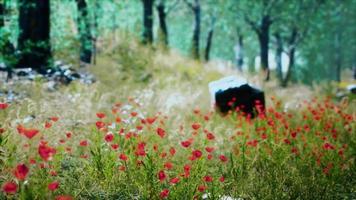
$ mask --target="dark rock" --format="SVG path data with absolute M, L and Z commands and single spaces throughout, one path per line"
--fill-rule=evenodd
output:
M 240 111 L 247 115 L 250 115 L 251 117 L 255 117 L 257 113 L 264 112 L 265 108 L 265 103 L 264 92 L 260 90 L 249 85 L 246 81 L 241 79 L 239 80 L 232 76 L 230 76 L 210 83 L 209 86 L 212 97 L 213 102 L 217 110 L 224 114 L 228 113 L 230 111 Z

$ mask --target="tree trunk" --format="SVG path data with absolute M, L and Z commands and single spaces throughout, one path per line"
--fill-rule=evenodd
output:
M 97 49 L 97 42 L 99 33 L 98 24 L 98 17 L 100 9 L 99 0 L 95 0 L 94 18 L 93 29 L 94 29 L 92 43 L 93 47 L 93 64 L 96 65 Z
M 4 5 L 2 1 L 0 1 L 0 29 L 4 27 L 4 20 L 5 10 Z
M 193 5 L 194 21 L 194 25 L 192 41 L 192 55 L 194 59 L 199 59 L 199 49 L 200 33 L 201 15 L 201 11 L 200 4 L 199 0 L 195 0 L 194 7 Z
M 288 67 L 285 78 L 283 79 L 282 84 L 281 86 L 283 87 L 287 87 L 288 83 L 289 79 L 290 80 L 292 73 L 293 69 L 294 71 L 295 57 L 295 47 L 294 47 L 290 48 L 290 49 L 288 53 L 289 57 L 289 62 Z
M 282 85 L 283 79 L 282 65 L 282 61 L 283 43 L 281 37 L 279 33 L 275 33 L 276 45 L 276 53 L 275 58 L 277 74 L 277 80 L 279 80 L 280 84 L 281 85 Z
M 153 6 L 154 0 L 142 0 L 143 4 L 143 27 L 144 25 L 143 32 L 143 43 L 146 44 L 152 44 L 153 40 Z
M 270 78 L 270 74 L 268 57 L 269 47 L 269 31 L 271 23 L 270 17 L 267 15 L 262 18 L 262 23 L 259 30 L 258 35 L 260 46 L 260 56 L 261 64 L 260 62 L 261 68 L 265 74 L 265 81 L 268 81 Z
M 50 0 L 19 0 L 19 25 L 20 33 L 18 39 L 18 48 L 20 52 L 19 60 L 16 67 L 29 67 L 39 71 L 40 72 L 44 72 L 48 65 L 51 58 L 50 33 Z
M 205 56 L 205 61 L 209 61 L 210 57 L 210 53 L 212 42 L 213 35 L 214 31 L 213 28 L 211 28 L 208 33 L 207 41 L 206 43 L 205 54 L 204 58 Z
M 234 48 L 235 52 L 235 56 L 237 68 L 240 72 L 242 72 L 243 62 L 243 36 L 242 34 L 238 34 L 238 42 L 235 46 Z
M 80 61 L 84 63 L 91 63 L 92 54 L 93 48 L 93 44 L 91 31 L 90 26 L 90 21 L 88 13 L 88 9 L 87 4 L 85 0 L 76 0 L 78 13 L 78 20 L 77 18 L 78 24 L 78 29 L 80 40 Z
M 168 46 L 168 33 L 166 21 L 166 16 L 167 14 L 165 10 L 165 5 L 163 1 L 161 1 L 156 7 L 158 13 L 159 21 L 159 38 L 163 45 L 166 47 Z

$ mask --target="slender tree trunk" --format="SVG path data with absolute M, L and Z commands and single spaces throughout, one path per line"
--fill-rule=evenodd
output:
M 277 79 L 279 80 L 280 84 L 281 85 L 282 85 L 283 79 L 282 65 L 282 61 L 283 43 L 281 37 L 279 33 L 275 33 L 276 45 L 276 53 L 275 58 L 277 74 Z
M 288 53 L 289 57 L 289 62 L 287 71 L 285 77 L 282 82 L 282 87 L 287 87 L 288 83 L 291 78 L 293 70 L 294 70 L 295 58 L 295 47 L 292 47 L 289 51 Z
M 194 21 L 194 25 L 192 41 L 192 55 L 194 59 L 199 59 L 199 51 L 200 33 L 201 15 L 200 1 L 199 0 L 195 0 L 194 7 L 193 5 Z
M 238 41 L 234 48 L 235 52 L 235 56 L 237 68 L 240 72 L 242 72 L 243 62 L 244 64 L 243 58 L 244 54 L 243 56 L 243 36 L 242 34 L 238 34 Z
M 168 32 L 167 28 L 166 19 L 167 14 L 165 10 L 165 5 L 163 1 L 161 1 L 156 7 L 158 13 L 159 21 L 159 32 L 160 40 L 165 47 L 169 46 L 168 45 Z
M 39 71 L 40 72 L 44 72 L 45 68 L 47 68 L 51 57 L 50 34 L 50 0 L 19 0 L 19 25 L 20 33 L 18 39 L 18 48 L 20 52 L 19 60 L 16 67 L 29 67 Z
M 214 31 L 215 22 L 215 18 L 216 17 L 212 16 L 211 20 L 210 29 L 209 27 L 208 35 L 206 43 L 205 52 L 205 56 L 204 54 L 205 61 L 209 61 L 210 59 L 210 55 L 212 43 Z
M 93 64 L 96 65 L 97 49 L 97 43 L 99 32 L 98 26 L 99 8 L 100 10 L 99 0 L 95 0 L 94 18 L 93 29 L 94 29 L 92 41 L 93 48 Z
M 142 0 L 143 4 L 143 43 L 146 44 L 152 44 L 153 40 L 153 8 L 154 0 Z
M 268 81 L 270 78 L 270 74 L 268 57 L 269 47 L 269 32 L 271 23 L 270 18 L 268 15 L 262 18 L 262 23 L 259 30 L 258 35 L 260 46 L 260 56 L 261 62 L 260 64 L 262 69 L 265 73 L 265 81 Z
M 90 26 L 90 21 L 88 13 L 88 9 L 87 4 L 85 0 L 76 0 L 78 13 L 78 20 L 77 18 L 78 24 L 78 30 L 80 38 L 80 61 L 84 63 L 91 63 L 92 54 L 93 48 L 93 44 L 91 31 Z
M 3 28 L 5 23 L 4 24 L 5 20 L 4 22 L 5 9 L 4 5 L 2 1 L 0 1 L 0 29 Z

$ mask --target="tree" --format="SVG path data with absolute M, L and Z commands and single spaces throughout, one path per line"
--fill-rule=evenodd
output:
M 18 39 L 19 60 L 16 67 L 29 67 L 42 72 L 47 68 L 51 57 L 50 32 L 50 0 L 19 0 L 19 29 L 20 31 Z
M 91 63 L 91 61 L 93 50 L 93 39 L 90 26 L 90 20 L 88 10 L 88 6 L 86 0 L 76 0 L 77 7 L 78 13 L 77 23 L 80 40 L 80 61 L 87 64 Z
M 193 3 L 188 1 L 189 0 L 184 0 L 185 4 L 186 3 L 193 13 L 194 17 L 193 30 L 192 45 L 191 49 L 193 58 L 195 59 L 199 59 L 200 56 L 199 55 L 200 36 L 201 26 L 201 13 L 200 0 L 194 0 L 194 2 Z
M 164 46 L 167 47 L 169 43 L 169 35 L 167 26 L 166 19 L 168 15 L 174 8 L 179 2 L 179 0 L 177 0 L 167 7 L 167 3 L 166 0 L 159 0 L 156 6 L 157 14 L 158 12 L 159 24 L 159 39 Z
M 207 40 L 206 42 L 205 53 L 204 58 L 205 56 L 205 61 L 209 61 L 210 57 L 210 52 L 212 44 L 213 35 L 214 31 L 214 29 L 216 18 L 215 16 L 211 16 L 211 20 L 210 25 L 208 32 Z
M 142 34 L 144 44 L 152 44 L 153 40 L 153 10 L 154 0 L 142 0 L 143 6 L 143 36 Z

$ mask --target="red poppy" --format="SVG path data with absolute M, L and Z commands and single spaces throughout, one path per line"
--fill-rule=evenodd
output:
M 81 141 L 80 141 L 79 145 L 84 147 L 88 145 L 88 141 L 87 140 L 83 140 Z
M 212 182 L 213 180 L 214 179 L 210 176 L 204 176 L 203 179 L 205 182 Z
M 188 140 L 184 141 L 183 142 L 182 140 L 181 145 L 186 148 L 190 146 L 191 144 L 192 143 Z
M 227 162 L 228 160 L 228 158 L 224 155 L 220 155 L 219 158 L 222 162 Z
M 41 158 L 46 161 L 51 160 L 53 155 L 56 153 L 56 150 L 53 148 L 47 145 L 47 143 L 42 141 L 42 143 L 41 141 L 38 147 L 38 152 Z
M 205 150 L 209 153 L 213 152 L 214 151 L 214 147 L 206 147 Z
M 327 142 L 323 145 L 323 149 L 328 150 L 334 150 L 335 148 L 333 145 Z
M 22 181 L 23 179 L 24 181 L 29 171 L 29 168 L 24 164 L 18 164 L 15 169 L 13 173 L 14 173 L 14 174 L 17 179 Z
M 176 184 L 181 180 L 177 177 L 175 177 L 170 180 L 170 184 Z
M 119 155 L 119 158 L 124 161 L 127 161 L 128 157 L 124 154 L 123 153 Z
M 204 185 L 200 185 L 199 184 L 198 189 L 199 192 L 203 192 L 208 188 Z
M 56 122 L 60 119 L 57 117 L 50 117 L 50 120 L 54 122 Z
M 59 182 L 57 181 L 53 181 L 55 182 L 50 182 L 52 183 L 48 184 L 48 189 L 52 191 L 53 191 L 57 190 L 59 186 Z
M 206 135 L 208 140 L 214 140 L 215 138 L 215 136 L 211 133 L 207 133 L 207 135 Z
M 146 156 L 145 147 L 146 144 L 143 142 L 139 143 L 138 143 L 135 154 L 138 156 Z
M 0 103 L 0 110 L 5 110 L 9 105 L 10 104 L 4 103 Z
M 5 182 L 2 187 L 3 192 L 7 194 L 15 194 L 17 192 L 17 188 L 18 188 L 17 184 L 13 182 Z
M 105 136 L 105 141 L 108 142 L 112 142 L 114 138 L 114 135 L 110 133 Z
M 151 125 L 155 122 L 156 118 L 154 117 L 148 117 L 146 120 L 148 123 L 149 124 Z
M 256 147 L 258 143 L 259 142 L 255 139 L 247 142 L 247 146 Z
M 157 131 L 157 133 L 162 139 L 165 135 L 165 130 L 161 128 L 157 128 L 156 133 Z
M 135 117 L 139 114 L 136 112 L 131 112 L 131 116 L 134 117 Z
M 166 175 L 164 171 L 162 170 L 160 170 L 157 175 L 159 179 L 161 182 L 165 180 L 166 179 Z
M 193 122 L 192 127 L 194 130 L 197 130 L 202 126 L 198 123 L 194 123 Z
M 225 181 L 225 177 L 223 176 L 222 175 L 219 179 L 220 182 L 224 182 Z
M 45 122 L 45 128 L 47 129 L 52 127 L 52 124 L 49 122 Z
M 73 198 L 71 196 L 67 195 L 59 195 L 55 197 L 55 200 L 73 200 Z
M 96 124 L 96 126 L 99 130 L 105 127 L 105 123 L 101 121 L 97 121 Z
M 163 189 L 160 194 L 160 198 L 162 198 L 163 199 L 168 197 L 170 191 L 167 189 Z
M 169 150 L 171 156 L 174 156 L 176 152 L 175 148 L 173 147 L 172 146 Z
M 194 150 L 193 149 L 192 154 L 195 158 L 200 158 L 202 156 L 202 152 L 199 150 Z
M 168 170 L 172 169 L 173 168 L 173 164 L 170 162 L 166 162 L 164 165 L 164 167 Z
M 119 144 L 111 144 L 111 148 L 114 150 L 117 150 L 119 148 Z
M 106 117 L 105 113 L 99 112 L 95 114 L 97 115 L 96 116 L 101 119 L 105 118 Z

